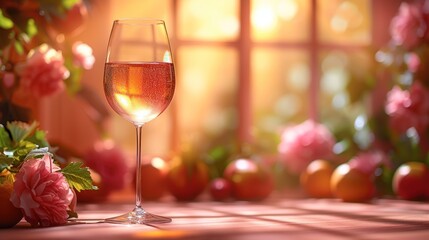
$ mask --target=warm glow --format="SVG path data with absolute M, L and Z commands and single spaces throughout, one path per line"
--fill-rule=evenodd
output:
M 278 4 L 277 12 L 279 17 L 287 21 L 291 20 L 297 15 L 298 9 L 298 4 L 297 6 L 296 0 L 280 0 Z
M 370 44 L 371 40 L 371 0 L 339 0 L 337 1 L 318 1 L 317 12 L 318 10 L 318 20 L 317 22 L 321 41 L 324 42 L 334 43 L 363 44 Z
M 285 94 L 279 98 L 275 105 L 275 113 L 283 117 L 290 117 L 296 114 L 302 106 L 301 107 L 301 102 L 298 96 L 291 94 Z
M 342 165 L 338 166 L 336 171 L 338 172 L 338 175 L 342 176 L 347 174 L 350 170 L 350 168 L 348 164 L 340 164 Z
M 122 94 L 117 93 L 114 95 L 116 100 L 124 111 L 132 115 L 132 120 L 135 122 L 146 122 L 151 119 L 155 118 L 157 115 L 152 113 L 152 109 L 146 105 L 141 103 L 135 102 L 133 102 L 129 96 Z
M 309 88 L 310 78 L 310 71 L 308 65 L 303 63 L 298 63 L 291 67 L 287 74 L 287 84 L 291 86 L 291 88 L 292 88 L 299 91 L 304 91 Z
M 239 34 L 239 29 L 240 27 L 238 15 L 239 12 L 238 7 L 239 5 L 237 0 L 220 0 L 212 1 L 190 0 L 182 0 L 178 5 L 179 9 L 178 14 L 179 25 L 187 27 L 179 27 L 179 36 L 188 39 L 228 40 L 232 40 L 237 38 Z
M 165 169 L 167 165 L 165 161 L 161 158 L 160 157 L 156 157 L 151 160 L 151 163 L 155 168 L 160 169 Z
M 333 31 L 338 32 L 345 32 L 348 30 L 359 27 L 362 23 L 363 21 L 363 17 L 358 8 L 355 4 L 349 1 L 343 1 L 338 7 L 333 16 L 331 20 L 331 27 Z
M 149 238 L 154 239 L 169 239 L 182 238 L 189 235 L 189 233 L 183 230 L 165 230 L 159 229 L 161 230 L 142 231 L 138 232 L 133 236 L 137 239 L 145 239 Z
M 243 159 L 238 159 L 236 163 L 236 167 L 238 171 L 246 171 L 244 172 L 254 171 L 256 172 L 257 170 L 256 165 L 253 164 L 247 160 Z
M 260 31 L 271 31 L 276 28 L 277 21 L 275 11 L 273 7 L 269 2 L 261 1 L 253 1 L 256 5 L 252 14 L 252 23 L 255 28 Z
M 122 94 L 117 93 L 113 96 L 115 96 L 115 99 L 123 109 L 130 109 L 131 107 L 131 101 L 129 97 L 129 96 Z

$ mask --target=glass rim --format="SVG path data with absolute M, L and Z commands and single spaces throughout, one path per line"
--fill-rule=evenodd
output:
M 117 19 L 112 22 L 115 24 L 128 24 L 132 25 L 137 24 L 142 25 L 161 24 L 165 25 L 165 21 L 161 19 L 149 18 L 123 18 L 121 19 Z

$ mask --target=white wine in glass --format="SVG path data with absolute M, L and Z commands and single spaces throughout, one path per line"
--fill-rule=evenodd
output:
M 123 224 L 147 224 L 171 222 L 171 218 L 160 216 L 147 212 L 141 205 L 141 130 L 143 125 L 159 116 L 167 107 L 173 98 L 175 87 L 175 74 L 169 39 L 164 21 L 160 20 L 130 19 L 114 20 L 108 45 L 104 73 L 104 93 L 111 108 L 122 117 L 131 122 L 136 128 L 137 143 L 136 150 L 136 200 L 134 210 L 119 216 L 106 219 L 105 222 Z

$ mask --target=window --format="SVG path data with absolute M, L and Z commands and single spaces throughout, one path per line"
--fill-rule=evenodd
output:
M 237 135 L 240 141 L 251 141 L 253 136 L 268 149 L 275 148 L 279 130 L 286 125 L 300 122 L 310 117 L 329 122 L 353 117 L 361 111 L 362 104 L 353 104 L 354 97 L 359 91 L 371 66 L 372 56 L 370 51 L 371 39 L 371 0 L 335 0 L 331 1 L 309 0 L 226 0 L 211 1 L 191 0 L 174 0 L 172 7 L 175 34 L 173 40 L 176 53 L 179 88 L 177 96 L 179 123 L 182 139 L 195 133 L 206 140 L 235 139 Z

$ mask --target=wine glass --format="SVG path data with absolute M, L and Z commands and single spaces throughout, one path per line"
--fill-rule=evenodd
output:
M 111 108 L 122 117 L 131 122 L 136 128 L 137 143 L 136 152 L 136 191 L 135 208 L 126 214 L 106 219 L 105 222 L 123 224 L 146 224 L 171 222 L 171 218 L 151 214 L 141 207 L 141 130 L 143 125 L 159 116 L 167 107 L 172 99 L 175 87 L 175 74 L 169 40 L 165 24 L 163 20 L 133 19 L 114 20 L 108 45 L 104 73 L 104 93 Z

